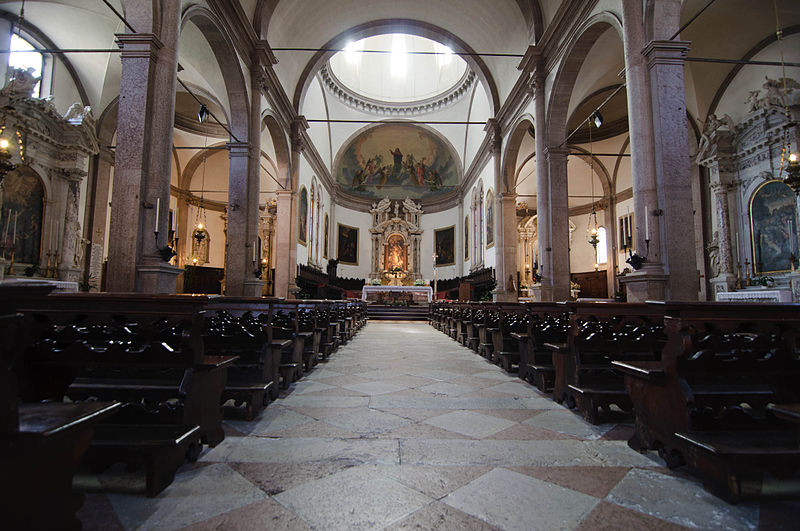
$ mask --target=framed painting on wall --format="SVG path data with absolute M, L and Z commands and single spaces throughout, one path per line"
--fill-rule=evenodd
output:
M 339 262 L 343 264 L 354 265 L 358 265 L 358 228 L 340 224 L 338 224 L 338 239 L 337 243 L 338 257 Z
M 327 212 L 324 216 L 324 230 L 323 237 L 324 235 L 323 246 L 323 258 L 328 259 L 329 237 L 329 218 Z
M 308 193 L 306 187 L 301 187 L 299 196 L 298 211 L 298 243 L 299 243 L 305 246 L 307 243 L 307 231 L 308 197 Z
M 781 181 L 775 180 L 763 183 L 753 194 L 750 204 L 751 240 L 753 255 L 753 270 L 755 274 L 761 274 L 787 271 L 791 269 L 789 258 L 791 254 L 798 256 L 798 243 L 797 239 L 798 223 L 796 208 L 796 197 L 791 188 Z
M 442 229 L 436 229 L 434 232 L 434 248 L 437 256 L 436 261 L 436 266 L 443 266 L 454 265 L 455 261 L 454 244 L 454 232 L 455 226 Z
M 464 223 L 464 261 L 469 260 L 469 216 L 465 216 Z
M 493 247 L 494 243 L 494 195 L 491 189 L 486 193 L 486 203 L 485 207 L 486 211 L 485 217 L 486 227 L 486 249 Z

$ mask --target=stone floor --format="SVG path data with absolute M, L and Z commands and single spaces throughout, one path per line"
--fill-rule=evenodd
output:
M 226 440 L 180 470 L 173 484 L 156 498 L 117 492 L 130 485 L 133 477 L 115 469 L 84 484 L 107 491 L 87 494 L 80 515 L 85 529 L 355 529 L 645 529 L 649 531 L 680 529 L 799 529 L 800 501 L 782 501 L 729 505 L 705 492 L 698 482 L 681 471 L 668 471 L 656 455 L 641 455 L 629 449 L 625 442 L 632 430 L 631 424 L 591 425 L 515 377 L 508 374 L 424 323 L 370 322 L 358 335 L 286 392 L 253 422 L 226 421 Z

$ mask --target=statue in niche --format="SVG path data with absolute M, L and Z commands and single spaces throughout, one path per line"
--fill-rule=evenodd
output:
M 32 66 L 26 69 L 16 68 L 10 68 L 10 78 L 0 93 L 1 95 L 10 97 L 19 96 L 30 98 L 32 96 L 35 85 L 41 80 L 41 77 L 37 77 L 33 74 L 35 70 Z
M 722 119 L 718 119 L 715 114 L 710 114 L 706 120 L 698 147 L 696 162 L 699 164 L 701 160 L 713 155 L 716 151 L 716 142 L 717 132 L 725 128 L 732 132 L 736 129 L 733 120 L 729 115 L 725 114 Z

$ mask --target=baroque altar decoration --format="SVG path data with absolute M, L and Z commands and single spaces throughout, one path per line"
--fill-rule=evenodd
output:
M 372 204 L 371 212 L 373 225 L 369 230 L 371 235 L 371 278 L 380 278 L 397 285 L 410 285 L 416 280 L 422 278 L 420 264 L 421 236 L 423 231 L 420 227 L 421 206 L 408 198 L 401 202 L 384 198 L 380 202 Z
M 62 115 L 56 107 L 52 98 L 34 98 L 31 91 L 38 80 L 28 70 L 9 68 L 10 79 L 0 92 L 0 138 L 7 140 L 10 161 L 16 168 L 3 181 L 2 214 L 5 254 L 13 253 L 19 265 L 42 275 L 74 282 L 81 280 L 82 261 L 85 257 L 84 245 L 88 245 L 88 252 L 97 268 L 88 275 L 99 279 L 102 260 L 94 255 L 101 254 L 103 245 L 84 240 L 79 219 L 80 191 L 82 181 L 87 175 L 90 156 L 99 153 L 95 122 L 90 108 L 76 103 Z

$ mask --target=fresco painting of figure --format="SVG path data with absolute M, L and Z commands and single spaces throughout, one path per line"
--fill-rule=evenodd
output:
M 417 125 L 394 123 L 375 126 L 361 132 L 344 147 L 337 159 L 337 181 L 344 191 L 363 198 L 422 199 L 455 190 L 459 180 L 457 159 L 451 147 L 431 132 Z

